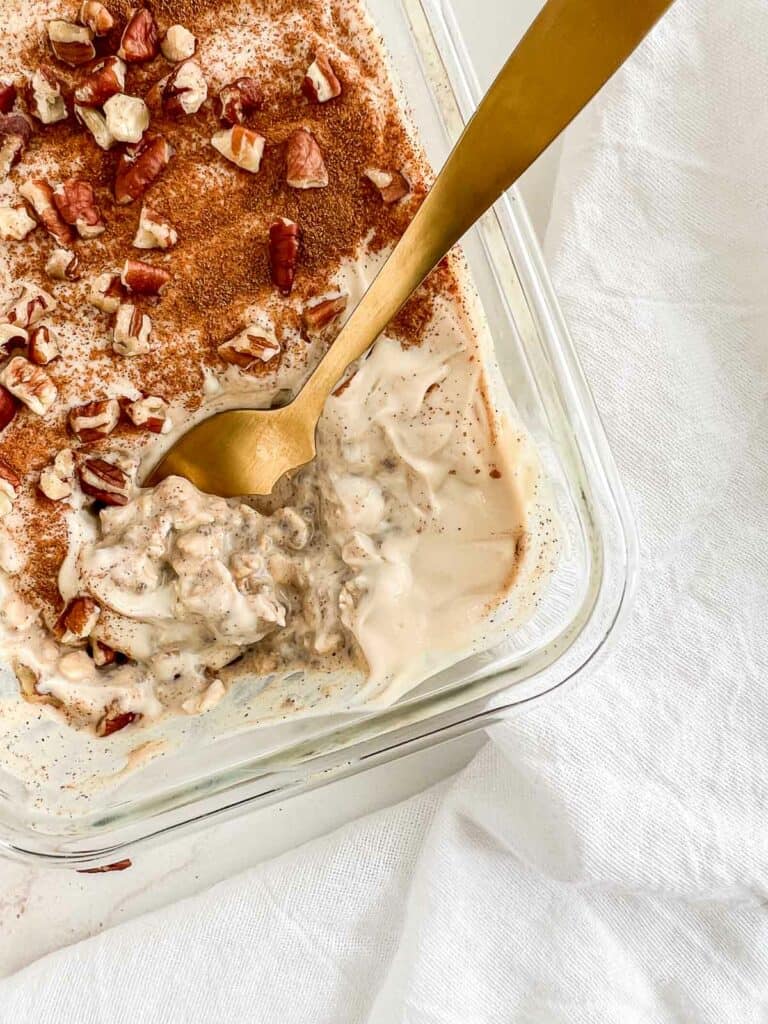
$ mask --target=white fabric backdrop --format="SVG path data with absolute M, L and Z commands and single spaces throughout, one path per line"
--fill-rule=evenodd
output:
M 546 250 L 553 274 L 640 523 L 642 579 L 636 612 L 613 656 L 580 687 L 499 729 L 473 764 L 453 780 L 186 901 L 49 956 L 0 984 L 0 1022 L 47 1024 L 177 1021 L 339 1024 L 481 1024 L 492 1022 L 756 1024 L 768 1017 L 768 834 L 765 811 L 768 767 L 768 469 L 768 5 L 762 0 L 680 0 L 671 13 L 570 134 L 565 149 Z

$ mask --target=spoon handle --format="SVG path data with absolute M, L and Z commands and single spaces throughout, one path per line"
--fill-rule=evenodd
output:
M 548 0 L 485 96 L 410 225 L 378 275 L 303 389 L 300 404 L 320 415 L 326 399 L 351 363 L 364 354 L 439 260 L 560 133 L 628 57 L 674 0 Z

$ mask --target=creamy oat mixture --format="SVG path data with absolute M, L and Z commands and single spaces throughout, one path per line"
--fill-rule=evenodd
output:
M 285 403 L 299 390 L 413 215 L 426 189 L 428 171 L 397 103 L 377 37 L 355 0 L 165 0 L 136 9 L 121 1 L 5 0 L 0 15 L 0 657 L 16 671 L 21 699 L 103 737 L 168 715 L 209 712 L 244 677 L 277 681 L 298 670 L 315 682 L 297 694 L 287 687 L 260 717 L 388 702 L 484 640 L 496 620 L 520 622 L 533 610 L 557 548 L 535 451 L 522 428 L 490 392 L 494 372 L 455 255 L 443 262 L 329 401 L 319 427 L 318 458 L 265 499 L 223 500 L 173 477 L 152 491 L 140 487 L 144 472 L 191 423 L 224 408 Z M 346 678 L 335 702 L 331 679 Z

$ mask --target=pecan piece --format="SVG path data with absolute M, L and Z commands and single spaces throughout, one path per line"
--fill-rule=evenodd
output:
M 125 293 L 118 273 L 108 273 L 97 276 L 92 282 L 88 297 L 89 302 L 97 308 L 106 313 L 112 314 L 118 311 Z
M 71 449 L 65 448 L 58 453 L 52 463 L 41 470 L 38 486 L 40 490 L 49 500 L 60 501 L 71 496 L 73 490 L 75 467 L 74 455 Z
M 134 305 L 126 303 L 121 305 L 118 309 L 113 332 L 113 351 L 117 354 L 127 358 L 149 353 L 151 349 L 150 341 L 152 326 L 150 318 Z
M 4 318 L 7 323 L 17 327 L 28 328 L 38 322 L 46 313 L 56 308 L 57 302 L 51 295 L 41 289 L 24 285 L 19 294 L 5 311 Z
M 53 201 L 63 221 L 70 226 L 75 228 L 81 238 L 88 239 L 96 237 L 104 232 L 105 226 L 96 203 L 94 191 L 89 183 L 75 178 L 71 178 L 61 184 L 57 185 L 53 191 Z
M 347 293 L 329 297 L 308 305 L 302 310 L 302 320 L 306 334 L 310 337 L 324 337 L 336 324 L 339 319 L 344 313 L 347 307 L 349 297 Z
M 178 233 L 168 220 L 152 208 L 144 205 L 141 211 L 138 229 L 132 245 L 140 249 L 167 249 L 175 245 L 178 240 Z
M 0 432 L 2 432 L 13 420 L 18 410 L 18 403 L 14 397 L 6 388 L 0 386 Z
M 129 63 L 141 63 L 153 60 L 159 52 L 159 42 L 157 26 L 153 14 L 146 8 L 139 8 L 132 11 L 122 35 L 118 56 Z
M 99 722 L 96 727 L 96 735 L 103 738 L 110 736 L 128 726 L 141 717 L 137 712 L 123 712 L 110 715 L 105 715 Z M 122 870 L 126 867 L 130 866 L 130 861 L 126 862 L 118 862 L 120 867 L 110 867 L 110 870 Z
M 4 459 L 0 459 L 0 517 L 7 515 L 11 511 L 17 491 L 21 484 L 21 479 L 14 469 Z
M 320 103 L 324 103 L 341 95 L 342 86 L 327 55 L 323 52 L 318 52 L 313 62 L 307 70 L 302 86 L 303 93 L 309 100 Z
M 82 25 L 86 26 L 98 37 L 107 35 L 112 29 L 115 23 L 113 17 L 105 5 L 97 0 L 83 0 L 78 15 L 78 20 Z
M 257 132 L 241 125 L 236 125 L 229 128 L 223 129 L 215 133 L 211 140 L 211 144 L 221 155 L 241 168 L 254 174 L 259 171 L 266 141 L 264 137 Z
M 0 80 L 0 114 L 9 114 L 13 108 L 17 97 L 17 91 L 15 83 Z
M 103 459 L 97 458 L 87 459 L 77 470 L 81 488 L 85 494 L 107 505 L 114 506 L 121 506 L 127 504 L 130 492 L 130 481 L 128 475 L 119 467 Z
M 6 323 L 0 323 L 0 352 L 7 354 L 15 350 L 26 350 L 28 344 L 29 336 L 27 330 L 14 324 Z
M 294 131 L 288 139 L 286 154 L 286 181 L 289 186 L 300 189 L 321 188 L 328 186 L 328 174 L 320 147 L 312 134 L 303 128 Z
M 43 416 L 56 400 L 58 394 L 55 385 L 44 369 L 35 365 L 22 356 L 14 356 L 0 373 L 0 383 L 12 394 L 27 406 L 36 415 Z
M 299 250 L 299 227 L 297 223 L 287 218 L 279 218 L 270 225 L 269 232 L 269 258 L 272 281 L 283 295 L 289 295 L 292 290 Z
M 201 68 L 195 60 L 187 60 L 177 66 L 175 70 L 165 79 L 162 91 L 162 102 L 165 112 L 170 116 L 182 116 L 196 113 L 207 99 L 208 91 L 207 84 Z
M 110 435 L 116 427 L 120 419 L 121 412 L 119 402 L 115 399 L 102 399 L 89 402 L 71 409 L 68 416 L 69 429 L 84 443 L 88 443 L 99 440 Z
M 166 401 L 158 396 L 146 396 L 127 405 L 126 413 L 131 422 L 136 426 L 158 434 L 168 433 L 172 428 L 172 423 L 169 417 L 169 410 Z
M 19 161 L 32 135 L 32 127 L 27 118 L 20 114 L 0 114 L 0 180 L 4 180 Z
M 121 275 L 121 282 L 128 291 L 137 294 L 152 296 L 159 295 L 172 278 L 169 272 L 162 268 L 139 260 L 127 259 Z
M 411 187 L 408 181 L 400 171 L 383 171 L 375 169 L 367 169 L 365 175 L 373 184 L 379 192 L 381 198 L 385 204 L 393 204 L 408 195 L 411 191 Z
M 221 89 L 215 101 L 215 108 L 217 115 L 223 123 L 229 126 L 243 123 L 250 114 L 260 109 L 262 102 L 262 96 L 260 88 L 256 80 L 250 77 L 241 77 Z
M 48 276 L 55 280 L 77 281 L 80 276 L 80 263 L 78 255 L 70 250 L 57 248 L 51 254 L 46 263 L 45 269 Z
M 89 637 L 100 617 L 101 609 L 94 599 L 89 596 L 81 595 L 69 600 L 52 627 L 53 636 L 61 643 L 67 645 L 77 645 Z
M 106 119 L 107 128 L 113 138 L 118 141 L 136 144 L 140 142 L 150 122 L 150 112 L 145 102 L 139 98 L 120 93 L 113 96 L 105 103 L 103 108 Z
M 60 352 L 57 335 L 51 327 L 40 323 L 30 331 L 28 345 L 28 357 L 31 362 L 39 366 L 48 365 L 60 356 Z
M 61 83 L 48 67 L 42 66 L 36 70 L 27 84 L 25 92 L 29 112 L 44 125 L 52 124 L 66 119 L 68 115 L 66 104 L 63 96 Z
M 37 222 L 28 213 L 24 206 L 8 207 L 0 207 L 0 236 L 4 240 L 23 241 L 37 226 Z
M 105 151 L 109 150 L 116 141 L 109 131 L 104 114 L 98 110 L 76 104 L 74 108 L 76 119 L 90 132 L 98 146 Z
M 63 247 L 69 246 L 74 239 L 74 235 L 70 227 L 62 218 L 54 202 L 54 191 L 48 183 L 41 179 L 27 179 L 19 188 L 19 193 L 31 206 L 40 221 L 51 236 Z
M 219 356 L 226 362 L 247 369 L 257 362 L 267 363 L 281 352 L 281 346 L 275 335 L 271 324 L 253 324 L 218 346 Z
M 193 33 L 181 24 L 174 24 L 168 28 L 160 44 L 162 54 L 170 62 L 177 63 L 193 57 L 197 48 L 197 40 Z
M 120 158 L 116 174 L 115 187 L 115 199 L 120 204 L 127 204 L 142 197 L 167 166 L 174 152 L 163 136 L 146 134 L 138 145 L 127 148 Z
M 91 655 L 95 665 L 100 668 L 115 664 L 119 658 L 119 653 L 109 645 L 98 639 L 91 637 Z
M 93 33 L 90 28 L 84 25 L 78 25 L 62 20 L 57 19 L 49 22 L 47 28 L 49 41 L 53 52 L 57 59 L 72 66 L 78 66 L 88 63 L 94 59 L 96 52 L 93 40 Z
M 74 100 L 77 105 L 89 107 L 101 107 L 110 99 L 124 90 L 126 77 L 126 65 L 121 59 L 115 56 L 109 56 L 92 67 L 80 85 L 75 89 Z

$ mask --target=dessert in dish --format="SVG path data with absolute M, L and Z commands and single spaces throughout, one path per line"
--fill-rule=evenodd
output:
M 156 721 L 164 715 L 208 713 L 243 677 L 262 679 L 254 720 L 387 703 L 532 611 L 555 558 L 557 542 L 536 449 L 495 384 L 495 370 L 457 254 L 442 262 L 371 351 L 339 384 L 318 426 L 318 457 L 264 499 L 223 500 L 174 477 L 153 489 L 141 488 L 143 474 L 173 438 L 199 419 L 226 408 L 284 403 L 300 388 L 417 209 L 430 175 L 396 96 L 379 41 L 357 1 L 158 0 L 152 7 L 11 0 L 1 13 L 0 226 L 3 361 L 0 365 L 0 566 L 3 592 L 0 655 L 19 679 L 19 698 L 103 738 Z

